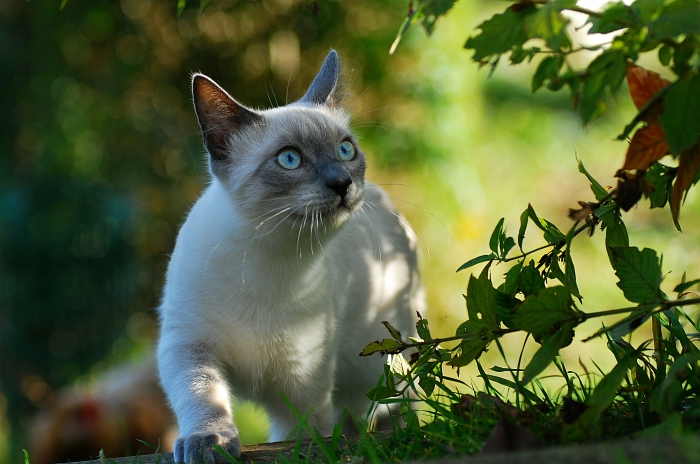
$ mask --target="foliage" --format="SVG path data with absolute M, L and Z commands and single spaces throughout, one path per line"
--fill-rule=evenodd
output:
M 659 207 L 669 201 L 675 226 L 680 230 L 679 218 L 681 203 L 687 192 L 700 178 L 700 109 L 692 103 L 700 97 L 700 77 L 697 72 L 700 56 L 700 4 L 695 0 L 637 0 L 629 5 L 619 2 L 608 3 L 602 11 L 591 11 L 578 6 L 576 0 L 521 0 L 479 25 L 480 33 L 469 38 L 464 46 L 474 52 L 472 59 L 481 66 L 489 66 L 493 73 L 505 55 L 512 65 L 542 57 L 532 78 L 532 91 L 536 92 L 544 86 L 555 92 L 568 88 L 572 105 L 578 109 L 582 123 L 586 125 L 606 111 L 612 94 L 627 80 L 634 103 L 639 111 L 617 138 L 624 140 L 634 131 L 623 168 L 617 172 L 618 186 L 612 194 L 616 202 L 627 212 L 642 196 L 653 197 L 652 207 Z M 409 11 L 392 50 L 410 25 L 420 20 L 429 33 L 438 17 L 447 13 L 454 1 L 410 1 Z M 570 21 L 565 12 L 577 12 L 588 16 L 586 35 L 614 33 L 608 43 L 592 46 L 573 43 L 567 27 Z M 656 51 L 660 63 L 676 76 L 673 82 L 635 65 L 641 54 Z M 584 51 L 601 51 L 585 68 L 577 68 L 573 55 Z M 675 169 L 657 162 L 668 154 L 679 161 Z M 658 171 L 664 171 L 663 179 L 659 179 Z
M 473 60 L 494 70 L 507 52 L 511 65 L 543 56 L 532 77 L 533 93 L 544 86 L 556 92 L 566 86 L 585 126 L 605 111 L 612 93 L 626 81 L 638 113 L 618 138 L 625 140 L 633 131 L 623 168 L 617 171 L 618 186 L 608 191 L 589 174 L 579 159 L 579 171 L 588 178 L 595 201 L 581 201 L 568 215 L 576 223 L 566 232 L 538 216 L 530 204 L 521 214 L 517 236 L 509 235 L 501 218 L 489 239 L 490 252 L 468 260 L 458 271 L 486 263 L 479 275 L 469 277 L 466 296 L 467 320 L 457 328 L 454 337 L 432 338 L 427 319 L 420 318 L 416 326 L 418 336 L 405 339 L 388 325 L 390 337 L 367 346 L 361 355 L 380 353 L 390 355 L 384 383 L 367 394 L 377 401 L 392 401 L 410 391 L 429 401 L 440 396 L 454 405 L 459 403 L 446 381 L 445 367 L 459 368 L 476 362 L 489 393 L 494 383 L 514 390 L 517 404 L 528 410 L 552 404 L 537 377 L 554 362 L 567 384 L 558 406 L 563 424 L 549 440 L 567 442 L 613 437 L 650 427 L 667 419 L 680 417 L 685 425 L 700 430 L 700 351 L 697 346 L 698 321 L 685 309 L 700 302 L 687 291 L 700 281 L 682 278 L 675 288 L 675 299 L 662 292 L 662 260 L 655 249 L 632 247 L 622 215 L 646 195 L 654 209 L 669 203 L 674 223 L 680 232 L 679 213 L 684 194 L 700 179 L 700 115 L 695 104 L 700 86 L 700 3 L 695 0 L 652 1 L 638 0 L 630 5 L 610 3 L 599 13 L 578 7 L 575 0 L 523 1 L 515 3 L 479 25 L 480 33 L 468 39 L 464 47 L 474 50 Z M 571 244 L 586 232 L 592 237 L 597 229 L 603 231 L 609 260 L 629 307 L 585 313 L 576 306 L 583 297 L 578 288 Z M 594 386 L 566 369 L 558 353 L 572 342 L 579 324 L 596 317 L 624 315 L 612 325 L 606 325 L 586 339 L 605 336 L 618 364 Z M 509 366 L 500 342 L 513 332 L 523 332 L 540 347 L 524 366 L 510 367 L 497 369 L 510 374 L 512 380 L 485 373 L 478 360 L 481 354 L 495 343 Z M 592 47 L 575 44 L 569 35 L 567 11 L 588 14 L 589 34 L 616 32 L 609 43 Z M 436 18 L 448 10 L 434 2 L 410 2 L 408 18 L 399 32 L 398 41 L 408 26 L 420 19 L 430 34 Z M 642 53 L 657 50 L 660 64 L 677 76 L 672 82 L 635 64 Z M 655 338 L 635 347 L 623 338 L 650 320 Z M 585 68 L 579 69 L 572 64 L 571 55 L 585 50 L 601 51 Z M 522 244 L 533 224 L 545 243 L 529 251 Z M 673 168 L 658 161 L 670 154 L 679 164 Z M 409 349 L 414 350 L 407 361 L 401 353 Z M 511 266 L 497 273 L 497 265 Z
M 616 436 L 624 432 L 640 430 L 679 414 L 687 425 L 700 430 L 700 350 L 696 347 L 697 334 L 689 335 L 685 326 L 690 326 L 694 332 L 700 332 L 699 324 L 684 308 L 700 303 L 700 298 L 690 298 L 687 290 L 699 282 L 682 280 L 676 287 L 677 297 L 671 300 L 661 289 L 662 275 L 661 260 L 654 250 L 625 245 L 628 239 L 619 211 L 610 197 L 595 211 L 605 234 L 611 264 L 618 278 L 617 285 L 631 303 L 630 307 L 585 313 L 576 308 L 576 300 L 581 298 L 577 288 L 571 245 L 584 232 L 593 233 L 599 223 L 590 220 L 581 226 L 575 225 L 565 234 L 551 223 L 538 217 L 531 205 L 523 212 L 518 237 L 520 244 L 531 222 L 536 225 L 546 244 L 533 250 L 524 251 L 508 256 L 517 238 L 508 235 L 501 220 L 492 233 L 491 253 L 471 260 L 462 269 L 488 262 L 480 274 L 469 278 L 466 301 L 468 319 L 458 327 L 454 337 L 432 338 L 427 319 L 421 318 L 416 325 L 418 337 L 409 337 L 407 342 L 393 327 L 388 326 L 390 337 L 367 346 L 361 355 L 370 355 L 379 352 L 389 354 L 384 383 L 368 393 L 368 397 L 383 402 L 411 391 L 428 400 L 437 396 L 455 395 L 446 384 L 445 366 L 458 369 L 477 360 L 494 343 L 502 351 L 500 341 L 510 333 L 525 332 L 540 346 L 526 365 L 502 369 L 513 377 L 509 380 L 481 372 L 488 389 L 491 382 L 512 388 L 529 408 L 546 405 L 548 401 L 527 385 L 540 388 L 537 378 L 553 361 L 566 380 L 567 391 L 561 399 L 586 399 L 584 408 L 550 439 L 557 441 L 583 440 Z M 625 316 L 612 325 L 604 326 L 588 338 L 606 336 L 608 345 L 618 362 L 611 372 L 605 374 L 595 388 L 585 385 L 563 366 L 558 352 L 572 342 L 577 326 L 589 319 L 614 315 Z M 666 332 L 663 337 L 634 347 L 623 338 L 650 319 Z M 503 283 L 494 285 L 495 266 L 508 263 L 512 265 L 503 272 Z M 416 349 L 407 361 L 401 353 L 409 349 Z M 610 418 L 622 409 L 627 413 L 614 420 Z M 454 341 L 459 343 L 447 349 L 446 344 Z

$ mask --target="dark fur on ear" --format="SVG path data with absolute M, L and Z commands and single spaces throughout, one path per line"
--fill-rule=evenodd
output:
M 333 107 L 342 105 L 344 94 L 341 76 L 341 70 L 337 53 L 335 50 L 331 50 L 325 59 L 319 71 L 310 85 L 306 93 L 298 102 L 315 105 L 325 105 Z
M 227 160 L 228 145 L 231 133 L 240 130 L 247 125 L 257 122 L 261 119 L 260 115 L 238 103 L 224 90 L 209 78 L 201 74 L 194 74 L 192 80 L 192 91 L 195 110 L 201 130 L 205 147 L 213 160 Z

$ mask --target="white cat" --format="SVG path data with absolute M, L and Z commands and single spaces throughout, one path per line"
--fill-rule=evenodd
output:
M 349 128 L 349 115 L 339 106 L 337 54 L 332 50 L 301 101 L 264 111 L 250 110 L 235 101 L 215 83 L 201 74 L 194 75 L 192 85 L 194 103 L 209 160 L 212 182 L 192 209 L 180 232 L 169 264 L 161 308 L 161 334 L 158 349 L 159 375 L 177 417 L 180 437 L 175 446 L 175 462 L 224 462 L 212 446 L 218 444 L 235 456 L 240 456 L 240 444 L 230 405 L 230 394 L 263 403 L 272 422 L 271 440 L 285 439 L 298 423 L 283 396 L 302 414 L 310 413 L 307 423 L 327 435 L 346 406 L 355 417 L 365 415 L 371 405 L 365 394 L 380 378 L 383 360 L 378 357 L 362 358 L 357 355 L 367 343 L 388 335 L 380 322 L 386 320 L 405 334 L 412 334 L 415 311 L 422 310 L 423 300 L 417 272 L 415 244 L 383 190 L 364 181 L 365 158 Z

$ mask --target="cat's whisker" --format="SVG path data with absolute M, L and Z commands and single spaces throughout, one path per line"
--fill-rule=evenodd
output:
M 307 218 L 308 214 L 308 206 L 309 206 L 311 202 L 309 201 L 306 205 L 304 214 L 302 222 L 300 226 L 297 239 L 296 247 L 297 255 L 301 260 L 302 256 L 300 245 L 300 241 L 302 232 L 306 223 Z
M 367 86 L 367 88 L 353 99 L 350 103 L 351 106 L 354 106 L 362 97 L 368 93 L 375 84 L 370 84 L 372 85 Z M 350 87 L 354 83 L 355 79 L 354 75 L 353 78 L 350 83 Z
M 208 255 L 207 258 L 206 263 L 205 261 L 204 274 L 206 275 L 207 270 L 210 258 L 211 258 L 211 256 L 218 247 L 220 244 L 220 242 L 218 242 L 212 249 Z
M 255 233 L 246 246 L 241 263 L 241 274 L 242 284 L 245 285 L 245 265 L 247 254 L 251 245 L 258 239 L 258 247 L 259 247 L 261 238 L 270 233 L 280 224 L 286 220 L 293 212 L 293 211 L 279 221 L 270 232 L 266 232 L 264 228 L 262 232 L 258 232 L 259 228 L 269 220 L 279 215 L 292 208 L 292 206 L 280 206 L 282 207 L 275 208 L 257 217 L 256 219 L 272 213 L 281 208 L 283 210 L 276 213 L 262 221 L 255 229 Z M 289 198 L 293 198 L 291 195 Z
M 316 212 L 317 219 L 316 220 L 316 236 L 319 247 L 322 253 L 325 251 L 322 244 L 320 234 L 320 229 L 322 222 L 322 215 L 321 213 L 318 209 Z
M 363 210 L 366 205 L 378 219 L 380 219 L 379 214 L 374 207 L 376 205 L 366 200 L 362 206 Z M 379 222 L 381 226 L 384 231 L 385 235 L 389 235 L 386 227 L 380 220 Z M 389 239 L 395 246 L 396 244 L 393 239 L 389 236 Z M 369 221 L 373 228 L 374 226 L 374 222 L 370 219 Z M 382 249 L 381 248 L 381 244 L 378 240 L 378 248 Z M 368 218 L 369 220 L 369 215 L 365 212 Z M 373 234 L 376 231 L 373 229 Z M 384 209 L 386 208 L 381 208 Z
M 300 60 L 297 60 L 297 62 L 293 68 L 290 72 L 287 84 L 285 98 L 285 105 L 287 105 L 289 101 L 288 99 L 289 97 L 289 90 L 292 77 L 295 71 L 299 68 L 300 64 Z
M 398 108 L 400 107 L 394 106 L 383 106 L 385 107 L 380 107 L 364 111 L 364 112 L 357 114 L 353 116 L 353 119 L 356 119 L 363 115 L 368 114 L 374 112 L 385 110 L 393 110 Z
M 386 122 L 380 121 L 368 121 L 366 122 L 361 122 L 352 124 L 353 129 L 355 130 L 366 127 L 375 127 L 387 130 L 394 130 L 396 126 L 392 124 Z
M 283 205 L 272 208 L 259 215 L 255 217 L 250 219 L 251 223 L 266 216 L 269 214 L 288 207 L 293 206 L 294 202 L 290 202 Z M 289 196 L 281 197 L 275 199 L 274 203 L 279 203 L 280 201 L 291 200 L 297 200 L 297 196 L 290 195 Z M 261 207 L 265 206 L 265 202 L 261 202 Z
M 371 208 L 374 206 L 385 210 L 391 214 L 396 217 L 399 222 L 408 233 L 414 238 L 421 248 L 426 254 L 429 261 L 431 256 L 429 247 L 422 238 L 410 225 L 402 216 L 384 207 L 383 205 L 367 201 L 366 200 L 366 204 Z
M 279 107 L 276 96 L 274 93 L 274 90 L 270 81 L 268 77 L 266 77 L 266 83 L 265 88 L 267 96 L 271 106 L 274 107 Z M 271 99 L 270 92 L 272 93 L 272 97 Z M 273 104 L 272 98 L 274 98 L 274 102 Z M 269 85 L 269 89 L 271 90 L 268 90 L 268 84 Z
M 445 231 L 446 236 L 447 240 L 448 246 L 450 246 L 450 240 L 449 231 L 446 225 L 443 221 L 430 211 L 418 205 L 411 202 L 394 197 L 384 194 L 381 197 L 389 199 L 396 202 L 400 202 L 410 206 L 413 206 L 421 211 L 426 213 L 439 222 Z
M 268 221 L 282 214 L 291 209 L 291 207 L 287 207 L 267 218 L 258 224 L 255 228 L 256 231 Z
M 268 235 L 273 233 L 274 231 L 292 215 L 293 215 L 295 211 L 291 211 L 291 212 L 277 222 L 273 228 L 269 231 L 262 231 L 264 232 L 257 237 L 261 238 Z
M 375 244 L 376 242 L 377 257 L 380 262 L 382 262 L 382 255 L 381 244 L 376 233 L 374 223 L 372 222 L 364 208 L 365 206 L 369 206 L 365 202 L 359 210 L 367 217 L 372 233 Z

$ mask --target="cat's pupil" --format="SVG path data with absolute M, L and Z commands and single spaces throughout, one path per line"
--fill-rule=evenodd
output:
M 301 159 L 300 155 L 296 152 L 292 150 L 286 150 L 281 153 L 277 155 L 276 160 L 279 165 L 286 169 L 296 169 L 301 163 Z
M 341 160 L 348 161 L 353 159 L 355 155 L 355 149 L 351 142 L 347 141 L 342 141 L 339 146 L 339 153 Z

